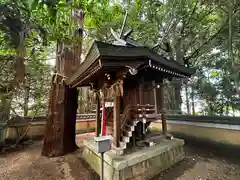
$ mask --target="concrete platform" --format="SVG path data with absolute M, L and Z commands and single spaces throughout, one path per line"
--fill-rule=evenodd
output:
M 150 179 L 159 174 L 166 169 L 167 169 L 184 158 L 185 154 L 183 149 L 184 141 L 183 140 L 175 138 L 171 140 L 163 140 L 159 143 L 154 146 L 150 147 L 145 147 L 135 152 L 121 156 L 115 155 L 112 151 L 105 153 L 104 158 L 104 180 L 146 180 Z M 84 141 L 83 157 L 90 166 L 99 174 L 100 172 L 100 154 L 96 153 L 96 149 L 95 144 L 93 138 L 88 138 L 90 139 Z

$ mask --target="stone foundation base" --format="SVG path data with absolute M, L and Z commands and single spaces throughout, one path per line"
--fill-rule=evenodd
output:
M 152 178 L 159 174 L 166 169 L 167 169 L 184 158 L 185 154 L 183 149 L 184 141 L 183 140 L 175 138 L 171 140 L 163 140 L 158 144 L 154 146 L 150 147 L 146 147 L 138 150 L 139 151 L 133 153 L 120 156 L 116 155 L 111 151 L 104 154 L 104 180 L 147 180 Z M 100 154 L 96 153 L 95 143 L 93 139 L 88 140 L 84 141 L 84 146 L 83 157 L 92 168 L 99 174 L 100 172 Z

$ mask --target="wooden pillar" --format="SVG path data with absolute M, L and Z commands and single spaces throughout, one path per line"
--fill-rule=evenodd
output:
M 132 133 L 132 146 L 135 147 L 136 145 L 136 134 L 134 130 Z
M 167 130 L 166 115 L 165 107 L 164 94 L 165 94 L 164 91 L 164 86 L 163 81 L 162 81 L 159 88 L 159 98 L 160 102 L 159 103 L 161 116 L 162 124 L 162 131 L 165 136 L 167 134 Z
M 142 77 L 139 84 L 139 103 L 141 106 L 144 102 L 144 98 L 143 100 L 144 96 L 144 90 L 143 92 L 144 88 L 144 78 Z
M 114 97 L 114 109 L 113 111 L 114 115 L 113 122 L 113 130 L 114 144 L 116 147 L 120 147 L 120 131 L 121 133 L 120 128 L 121 128 L 120 119 L 120 96 L 117 94 L 115 94 Z
M 158 113 L 157 106 L 157 97 L 156 86 L 155 81 L 152 82 L 153 88 L 154 99 L 155 113 L 157 114 Z
M 98 137 L 100 135 L 101 131 L 101 124 L 100 109 L 100 95 L 98 91 L 96 94 L 96 136 Z

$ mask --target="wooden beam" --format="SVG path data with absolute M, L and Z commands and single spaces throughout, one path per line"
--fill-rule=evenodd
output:
M 100 109 L 100 99 L 98 91 L 96 94 L 96 106 L 97 104 L 96 109 L 96 136 L 98 137 L 100 135 L 101 131 L 101 124 Z
M 167 130 L 166 115 L 165 108 L 164 93 L 165 95 L 164 90 L 164 85 L 162 81 L 159 88 L 159 102 L 160 100 L 159 105 L 161 115 L 162 125 L 162 131 L 165 136 L 167 134 Z
M 144 101 L 143 99 L 144 95 L 143 93 L 144 85 L 144 77 L 141 77 L 141 79 L 139 83 L 139 104 L 142 105 L 143 105 Z
M 86 63 L 85 61 L 79 65 L 76 70 L 72 75 L 69 75 L 67 80 L 66 81 L 66 82 L 68 85 L 72 85 L 76 83 L 76 81 L 80 81 L 79 80 L 84 78 L 90 74 L 97 68 L 101 69 L 102 67 L 99 62 L 100 61 L 93 62 L 90 64 L 89 65 L 87 61 Z M 85 64 L 87 63 L 87 65 Z
M 152 81 L 153 88 L 154 98 L 155 114 L 156 113 L 157 114 L 158 113 L 157 106 L 157 97 L 156 86 L 155 81 Z
M 114 144 L 116 147 L 120 147 L 120 131 L 121 133 L 120 128 L 121 128 L 120 119 L 120 96 L 118 94 L 114 94 L 114 110 L 113 114 L 114 112 L 113 126 L 113 130 Z

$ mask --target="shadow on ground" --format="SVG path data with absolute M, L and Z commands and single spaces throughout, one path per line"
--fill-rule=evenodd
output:
M 171 180 L 176 179 L 180 176 L 183 175 L 184 172 L 191 168 L 193 168 L 196 163 L 196 161 L 192 158 L 186 158 L 180 162 L 176 164 L 170 168 L 166 170 L 162 173 L 151 180 Z
M 81 147 L 75 152 L 61 157 L 51 158 L 41 157 L 42 142 L 38 141 L 33 144 L 28 144 L 18 149 L 11 149 L 0 156 L 0 180 L 12 180 L 10 179 L 19 180 L 58 180 L 62 179 L 71 180 L 99 180 L 99 177 L 81 157 L 82 151 Z M 186 157 L 184 160 L 178 163 L 151 180 L 196 180 L 194 179 L 203 180 L 240 180 L 240 165 L 231 161 L 226 156 L 225 158 L 215 155 L 214 152 L 209 151 L 204 148 L 199 148 L 187 144 L 185 147 Z M 79 146 L 82 146 L 82 140 L 92 135 L 90 133 L 89 135 L 77 136 L 76 140 Z

